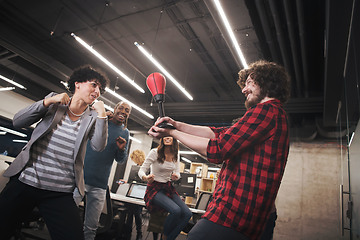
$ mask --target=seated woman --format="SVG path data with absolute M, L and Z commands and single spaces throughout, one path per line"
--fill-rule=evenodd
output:
M 165 137 L 160 139 L 160 145 L 156 148 L 151 150 L 140 169 L 138 174 L 140 178 L 148 182 L 144 200 L 146 204 L 146 207 L 150 213 L 156 211 L 166 211 L 170 213 L 165 220 L 162 239 L 173 240 L 178 236 L 181 231 L 187 224 L 192 215 L 191 211 L 182 200 L 171 183 L 171 180 L 177 180 L 180 176 L 180 161 L 178 151 L 178 141 L 170 137 Z M 146 175 L 146 173 L 149 169 L 152 165 L 150 174 Z

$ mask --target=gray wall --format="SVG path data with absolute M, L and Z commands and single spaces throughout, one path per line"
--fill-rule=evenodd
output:
M 341 182 L 342 172 L 342 160 L 340 146 L 336 143 L 304 143 L 298 142 L 291 144 L 288 161 L 284 175 L 277 198 L 276 203 L 278 214 L 274 236 L 275 240 L 296 240 L 327 239 L 325 240 L 337 239 L 341 239 L 340 224 L 339 186 Z

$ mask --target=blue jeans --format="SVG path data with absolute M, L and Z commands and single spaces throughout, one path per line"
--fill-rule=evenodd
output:
M 187 224 L 192 215 L 191 211 L 189 209 L 186 205 L 177 194 L 173 194 L 172 198 L 167 197 L 164 193 L 158 192 L 152 200 L 154 204 L 166 210 L 169 214 L 166 219 L 164 225 L 164 229 L 163 233 L 167 238 L 167 240 L 174 240 L 178 236 L 181 231 Z
M 84 234 L 85 240 L 91 240 L 95 239 L 96 233 L 97 228 L 101 213 L 103 209 L 106 197 L 106 189 L 95 187 L 89 185 L 85 185 L 85 192 L 86 200 L 85 211 L 84 230 Z M 74 191 L 74 199 L 77 205 L 82 201 L 81 197 L 78 191 Z

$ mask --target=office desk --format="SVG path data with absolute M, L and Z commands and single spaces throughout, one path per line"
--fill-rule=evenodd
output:
M 12 157 L 4 155 L 0 155 L 0 160 L 10 163 L 13 162 L 14 158 L 15 157 Z
M 145 206 L 145 202 L 142 200 L 129 197 L 127 197 L 124 195 L 120 194 L 110 193 L 111 199 L 117 201 L 128 203 L 136 204 L 138 205 Z
M 111 199 L 117 201 L 122 202 L 135 204 L 143 206 L 145 206 L 145 202 L 143 200 L 127 197 L 124 195 L 120 194 L 110 193 Z M 205 213 L 205 211 L 203 210 L 192 208 L 188 208 L 190 209 L 192 213 L 198 214 L 202 214 L 201 215 Z

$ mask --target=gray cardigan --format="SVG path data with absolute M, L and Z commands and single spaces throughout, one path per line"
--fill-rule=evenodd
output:
M 30 151 L 34 143 L 56 126 L 66 113 L 67 105 L 53 104 L 48 107 L 43 106 L 43 99 L 17 112 L 13 119 L 13 123 L 14 127 L 19 128 L 28 127 L 40 120 L 33 132 L 30 140 L 23 148 L 19 154 L 4 173 L 3 176 L 8 177 L 14 176 L 23 170 L 30 158 Z M 108 131 L 108 123 L 107 119 L 103 119 L 97 118 L 97 111 L 87 109 L 84 114 L 75 144 L 74 157 L 75 167 L 74 165 L 75 175 L 75 181 L 81 195 L 84 196 L 84 182 L 83 169 L 85 153 L 88 140 L 90 140 L 91 147 L 96 151 L 101 151 L 106 147 Z M 56 95 L 56 93 L 51 93 L 44 98 L 47 98 Z

